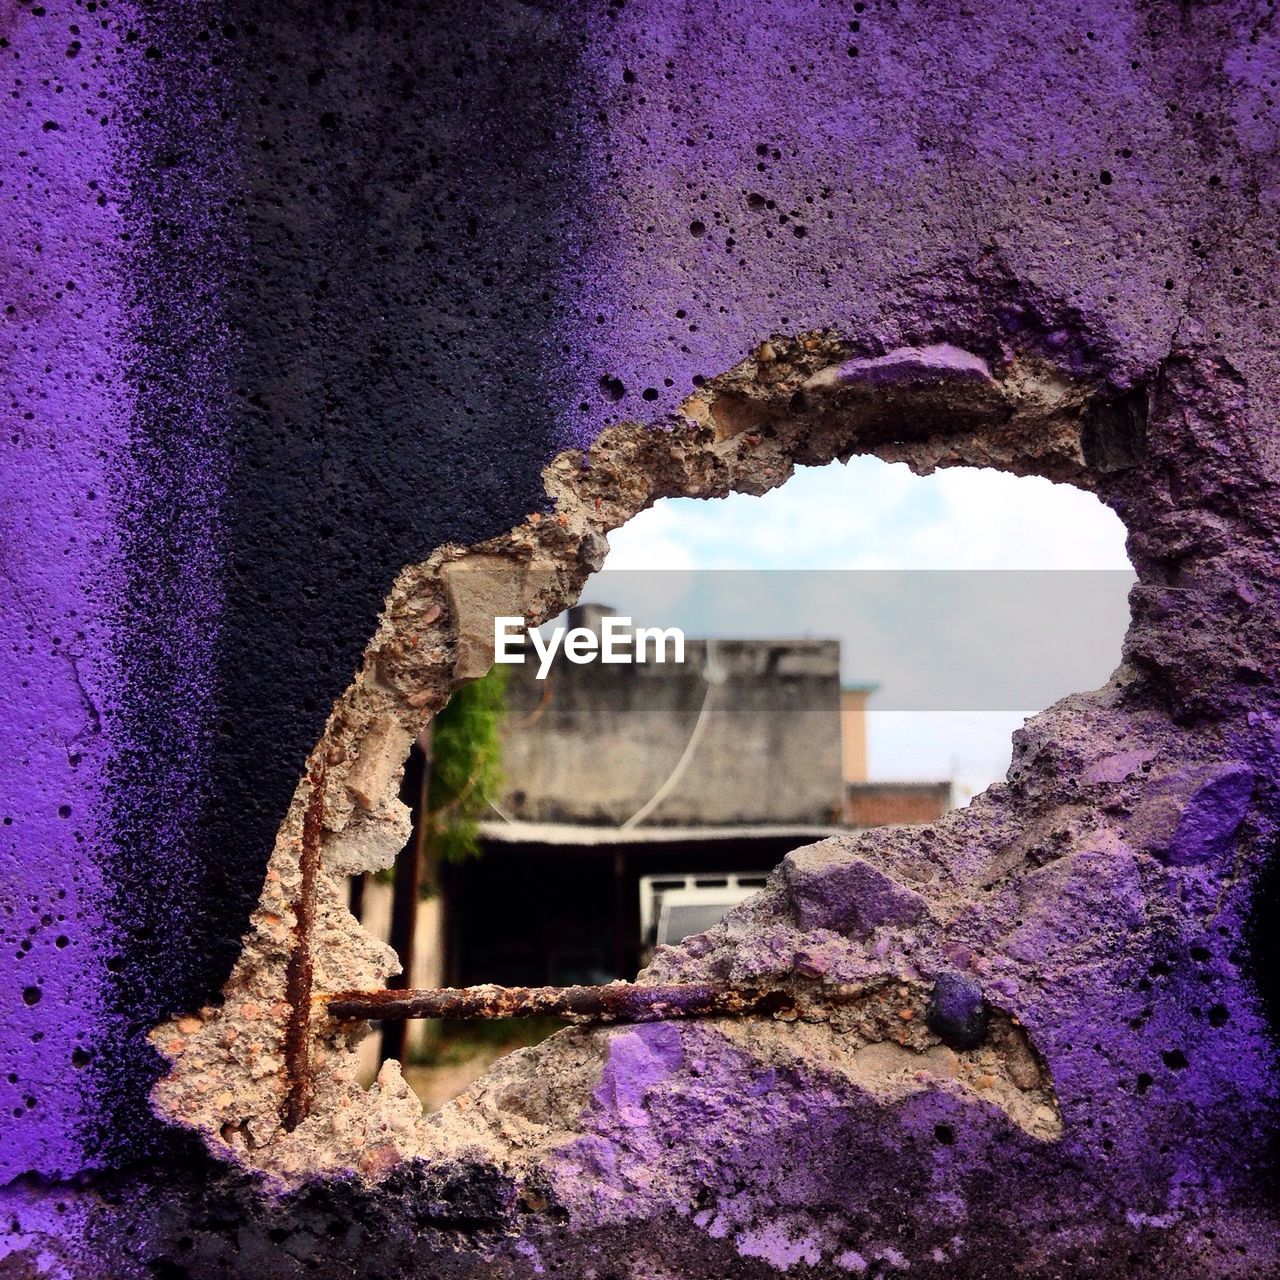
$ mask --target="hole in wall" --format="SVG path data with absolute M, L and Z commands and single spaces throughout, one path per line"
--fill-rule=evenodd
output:
M 394 859 L 406 816 L 393 791 L 411 741 L 453 692 L 476 681 L 493 664 L 493 616 L 519 612 L 539 625 L 583 596 L 583 585 L 604 560 L 608 535 L 660 500 L 769 494 L 800 469 L 858 455 L 908 463 L 916 475 L 965 464 L 1068 482 L 1090 491 L 1108 491 L 1108 476 L 1139 465 L 1145 445 L 1126 415 L 1099 412 L 1113 393 L 1061 372 L 1036 354 L 976 353 L 941 343 L 864 356 L 831 332 L 763 341 L 741 365 L 713 378 L 698 377 L 677 418 L 645 426 L 629 421 L 606 428 L 586 451 L 563 451 L 543 471 L 548 502 L 509 531 L 470 547 L 445 545 L 399 574 L 357 677 L 338 700 L 278 834 L 251 929 L 220 1003 L 155 1028 L 151 1037 L 172 1065 L 151 1096 L 159 1113 L 198 1130 L 214 1150 L 293 1181 L 327 1169 L 356 1168 L 377 1179 L 404 1160 L 441 1152 L 449 1122 L 421 1124 L 420 1105 L 390 1063 L 374 1089 L 362 1089 L 355 1063 L 367 1013 L 387 972 L 387 950 L 351 918 L 347 875 Z M 1049 1106 L 1046 1117 L 1009 1117 L 1039 1136 L 1052 1137 L 1056 1121 Z M 983 821 L 1019 812 L 1012 788 Z M 245 1069 L 272 1054 L 282 1065 L 278 1075 Z M 893 987 L 886 998 L 923 1000 L 922 993 Z M 824 741 L 839 757 L 838 727 Z
M 1121 521 L 1090 493 L 1042 479 L 966 467 L 918 477 L 904 465 L 861 457 L 800 471 L 763 497 L 735 493 L 722 500 L 664 499 L 613 533 L 604 569 L 587 582 L 578 605 L 540 629 L 548 643 L 557 627 L 599 629 L 611 609 L 639 624 L 669 625 L 673 581 L 687 635 L 685 662 L 667 667 L 570 661 L 561 647 L 540 679 L 534 651 L 461 690 L 411 752 L 399 797 L 414 811 L 414 834 L 393 869 L 350 881 L 350 906 L 368 930 L 391 944 L 412 969 L 392 983 L 417 988 L 495 983 L 514 986 L 592 984 L 633 977 L 660 946 L 703 931 L 755 891 L 786 853 L 840 829 L 935 819 L 1004 774 L 1012 730 L 1058 696 L 1104 683 L 1117 664 L 1132 580 Z M 904 694 L 885 687 L 890 650 L 901 645 L 917 592 L 933 597 L 965 575 L 984 576 L 993 601 L 1006 591 L 1017 608 L 1058 595 L 1053 575 L 1074 575 L 1083 600 L 1093 591 L 1107 602 L 1089 626 L 1085 665 L 1039 673 L 1046 693 L 1035 706 L 961 706 L 974 692 L 932 709 L 903 710 Z M 386 1057 L 403 1061 L 407 1079 L 429 1111 L 461 1092 L 508 1050 L 540 1041 L 564 1023 L 535 1019 L 458 1024 L 387 1022 L 363 1046 L 362 1075 L 368 1082 Z M 882 637 L 875 643 L 867 612 L 877 606 Z M 849 595 L 865 603 L 851 612 L 837 603 Z M 913 659 L 937 667 L 938 650 Z M 970 678 L 957 659 L 955 680 Z

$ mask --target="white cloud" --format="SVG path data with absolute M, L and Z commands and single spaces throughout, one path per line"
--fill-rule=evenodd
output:
M 1128 569 L 1120 519 L 1088 493 L 1038 478 L 1020 478 L 993 471 L 965 468 L 944 470 L 930 477 L 914 477 L 904 464 L 889 464 L 873 458 L 856 458 L 849 463 L 802 469 L 781 488 L 761 497 L 736 494 L 722 500 L 669 499 L 659 503 L 610 535 L 609 569 Z

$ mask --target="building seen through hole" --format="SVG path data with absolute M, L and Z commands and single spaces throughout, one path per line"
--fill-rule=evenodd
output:
M 559 655 L 546 680 L 537 680 L 531 663 L 512 667 L 503 754 L 504 787 L 500 804 L 481 826 L 484 857 L 448 868 L 445 891 L 447 981 L 459 985 L 484 981 L 560 985 L 634 976 L 656 946 L 707 928 L 756 888 L 787 851 L 851 826 L 851 816 L 868 809 L 868 791 L 884 806 L 899 806 L 891 821 L 928 820 L 948 807 L 949 785 L 867 784 L 864 707 L 870 687 L 841 688 L 839 641 L 826 639 L 690 640 L 682 663 L 576 664 Z M 570 612 L 569 623 L 598 633 L 605 606 L 581 605 Z
M 788 851 L 852 827 L 933 820 L 951 805 L 950 782 L 868 782 L 865 707 L 874 685 L 842 686 L 838 639 L 690 639 L 682 662 L 574 663 L 558 651 L 544 680 L 533 661 L 494 670 L 502 685 L 500 794 L 486 794 L 467 857 L 434 859 L 423 849 L 422 801 L 429 790 L 430 744 L 414 746 L 401 795 L 414 811 L 415 837 L 398 860 L 391 884 L 362 877 L 352 885 L 353 906 L 367 927 L 390 940 L 406 969 L 393 985 L 462 986 L 489 982 L 517 986 L 592 984 L 636 976 L 657 947 L 706 930 L 757 889 Z M 407 1059 L 438 1053 L 437 1032 L 424 1023 L 384 1025 L 379 1056 Z M 608 607 L 585 603 L 569 611 L 568 624 L 598 633 Z M 479 1055 L 479 1071 L 495 1053 Z

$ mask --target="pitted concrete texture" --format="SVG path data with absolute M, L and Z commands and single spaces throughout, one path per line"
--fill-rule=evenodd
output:
M 21 1276 L 622 1276 L 1271 1277 L 1278 1273 L 1276 848 L 1280 839 L 1280 337 L 1275 316 L 1279 38 L 1269 3 L 824 4 L 643 1 L 416 5 L 46 3 L 0 13 L 4 347 L 10 415 L 3 524 L 3 931 L 12 955 L 0 1035 L 1 1266 Z M 395 789 L 408 742 L 485 659 L 487 608 L 542 619 L 573 600 L 614 528 L 662 496 L 766 492 L 801 466 L 857 453 L 933 468 L 977 464 L 1082 486 L 1121 515 L 1136 573 L 1131 625 L 1115 676 L 1028 721 L 1004 783 L 936 824 L 844 837 L 798 855 L 717 929 L 658 954 L 644 980 L 718 979 L 790 989 L 798 1016 L 576 1030 L 509 1057 L 439 1115 L 425 1118 L 393 1066 L 366 1092 L 353 1077 L 355 1036 L 297 993 L 377 985 L 393 960 L 346 912 L 341 876 L 389 861 L 407 826 Z M 308 1118 L 286 1129 L 285 1032 L 301 1028 L 314 1080 Z M 295 964 L 299 908 L 312 916 L 309 984 Z

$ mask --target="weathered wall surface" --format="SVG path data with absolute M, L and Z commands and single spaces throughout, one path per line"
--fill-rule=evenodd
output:
M 512 665 L 507 697 L 510 716 L 504 744 L 504 809 L 518 819 L 536 822 L 585 822 L 617 826 L 642 810 L 668 781 L 706 710 L 698 741 L 699 769 L 679 778 L 646 819 L 649 825 L 784 823 L 826 825 L 838 820 L 843 788 L 840 773 L 839 642 L 830 641 L 723 641 L 713 644 L 690 638 L 685 642 L 683 663 L 648 661 L 634 665 L 575 664 L 561 655 L 543 682 L 531 662 Z
M 1266 4 L 802 5 L 70 4 L 0 10 L 5 495 L 0 553 L 6 974 L 0 1047 L 7 1264 L 19 1275 L 568 1274 L 919 1274 L 1274 1275 L 1275 953 L 1271 932 L 1280 748 L 1276 330 L 1277 48 Z M 751 464 L 752 440 L 802 461 L 862 447 L 924 465 L 984 461 L 1092 485 L 1128 522 L 1139 581 L 1124 665 L 1109 688 L 1039 716 L 1021 738 L 1007 787 L 933 828 L 793 857 L 765 897 L 707 940 L 660 959 L 658 974 L 877 986 L 879 1005 L 833 1023 L 814 1003 L 798 1021 L 576 1032 L 515 1060 L 424 1133 L 407 1098 L 376 1104 L 371 1161 L 315 1139 L 330 1176 L 280 1201 L 231 1159 L 237 1132 L 193 1135 L 158 1118 L 147 1098 L 164 1065 L 146 1035 L 168 1016 L 203 1038 L 237 954 L 308 754 L 356 669 L 396 575 L 443 543 L 472 544 L 553 508 L 538 473 L 557 453 L 625 420 L 684 427 L 677 408 L 703 422 L 676 463 L 613 436 L 592 456 L 612 519 L 660 492 L 774 484 L 786 466 Z M 943 404 L 974 365 L 951 368 L 937 398 L 892 403 L 893 374 L 839 363 L 938 342 L 968 350 L 999 387 L 968 419 Z M 962 1006 L 976 988 L 1005 1019 L 986 1044 L 959 1052 L 924 1024 L 944 976 Z M 1060 375 L 1077 428 L 1016 409 L 1028 368 Z M 537 546 L 556 553 L 598 535 L 565 461 L 551 479 L 573 527 Z M 398 641 L 423 581 L 407 575 L 383 633 Z M 247 1164 L 296 1173 L 268 1125 Z M 872 398 L 853 416 L 833 400 L 846 381 Z M 272 867 L 289 870 L 289 825 Z

